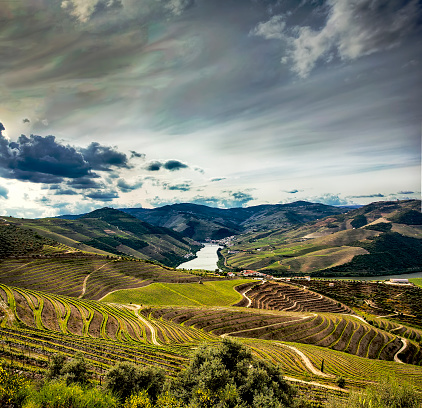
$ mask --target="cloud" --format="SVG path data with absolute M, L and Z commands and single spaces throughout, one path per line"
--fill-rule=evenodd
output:
M 84 177 L 69 181 L 67 184 L 69 186 L 76 189 L 87 189 L 98 188 L 102 188 L 102 184 L 97 182 L 91 178 L 87 178 Z
M 57 189 L 54 194 L 55 195 L 77 195 L 78 193 L 76 191 L 69 189 Z
M 213 196 L 196 195 L 188 200 L 189 203 L 219 208 L 237 208 L 246 206 L 247 203 L 255 198 L 247 192 L 235 191 L 223 191 L 220 196 L 213 195 Z M 156 207 L 165 205 L 169 205 L 182 202 L 186 202 L 186 200 L 181 200 L 177 198 L 167 199 L 156 196 L 154 198 L 147 200 L 152 206 Z
M 269 39 L 283 39 L 285 35 L 283 32 L 285 28 L 286 24 L 283 16 L 279 15 L 276 15 L 266 22 L 262 22 L 257 25 L 254 29 L 250 31 L 249 35 L 259 36 L 264 38 L 268 40 Z
M 174 15 L 178 16 L 182 14 L 184 10 L 185 10 L 190 7 L 194 4 L 194 0 L 168 0 L 164 7 Z
M 185 164 L 177 160 L 170 160 L 166 162 L 163 165 L 164 168 L 170 171 L 176 171 L 184 168 L 188 168 L 188 165 Z
M 85 197 L 91 198 L 91 199 L 99 201 L 111 201 L 116 198 L 119 198 L 118 193 L 115 191 L 104 191 L 99 190 L 91 192 L 89 194 L 85 194 Z
M 21 135 L 15 143 L 6 139 L 2 132 L 4 127 L 0 122 L 0 176 L 8 178 L 37 183 L 57 184 L 57 186 L 50 186 L 50 189 L 61 190 L 56 195 L 72 195 L 76 193 L 58 186 L 64 182 L 69 187 L 76 189 L 103 189 L 103 184 L 93 180 L 101 177 L 92 170 L 109 172 L 109 177 L 114 178 L 120 177 L 112 171 L 116 169 L 126 169 L 131 168 L 128 157 L 123 153 L 119 152 L 115 147 L 104 146 L 96 142 L 92 142 L 88 147 L 84 148 L 69 146 L 59 142 L 54 136 Z
M 376 193 L 374 194 L 366 195 L 362 195 L 350 196 L 350 198 L 383 198 L 386 196 L 380 193 Z
M 307 77 L 318 61 L 322 60 L 329 63 L 335 56 L 343 60 L 351 60 L 380 51 L 389 49 L 402 43 L 403 39 L 417 31 L 421 7 L 418 0 L 401 1 L 397 0 L 328 0 L 327 5 L 328 15 L 324 26 L 320 29 L 316 30 L 308 26 L 295 26 L 287 32 L 282 15 L 274 16 L 267 22 L 258 24 L 250 33 L 268 39 L 279 39 L 284 41 L 288 49 L 286 56 L 282 59 L 283 63 L 291 62 L 293 71 L 301 77 Z
M 216 182 L 221 181 L 226 179 L 226 177 L 216 177 L 218 178 L 214 178 L 210 179 L 210 182 Z
M 21 135 L 16 142 L 9 142 L 2 134 L 2 130 L 5 130 L 3 124 L 0 127 L 0 175 L 6 178 L 9 178 L 40 183 L 55 183 L 59 182 L 64 178 L 77 178 L 95 176 L 91 173 L 89 164 L 85 161 L 83 155 L 74 148 L 68 145 L 64 145 L 57 142 L 54 136 L 48 136 L 44 137 L 35 135 L 28 137 Z
M 9 190 L 6 188 L 2 186 L 0 186 L 0 197 L 6 199 L 8 199 L 8 194 Z
M 295 194 L 299 192 L 301 190 L 294 189 L 292 190 L 285 190 L 285 192 L 291 194 Z
M 117 183 L 117 188 L 118 186 L 119 190 L 126 193 L 142 187 L 143 185 L 143 181 L 141 180 L 132 184 L 127 183 L 124 179 L 119 179 Z
M 80 148 L 79 151 L 83 156 L 84 160 L 88 162 L 90 167 L 95 170 L 104 171 L 111 171 L 110 167 L 125 168 L 129 168 L 127 156 L 123 153 L 119 152 L 114 148 L 107 146 L 102 146 L 97 142 L 93 142 L 86 148 Z
M 162 168 L 166 169 L 170 171 L 177 171 L 184 168 L 188 168 L 189 166 L 177 160 L 169 160 L 165 162 L 164 163 L 159 161 L 153 161 L 149 163 L 145 166 L 145 169 L 149 171 L 158 171 Z
M 415 192 L 413 191 L 400 191 L 395 194 L 402 195 L 406 195 L 415 194 Z
M 77 18 L 80 22 L 85 23 L 97 12 L 102 11 L 114 10 L 114 9 L 123 7 L 120 0 L 63 0 L 61 3 L 61 8 L 66 11 L 72 16 Z
M 139 153 L 135 151 L 131 150 L 130 152 L 131 154 L 131 158 L 130 156 L 131 160 L 133 158 L 145 158 L 145 154 Z
M 351 202 L 345 199 L 340 197 L 339 194 L 338 194 L 327 193 L 320 196 L 317 196 L 306 198 L 306 201 L 334 206 L 349 205 L 353 204 L 353 202 Z
M 162 163 L 157 161 L 154 161 L 149 163 L 145 166 L 145 169 L 148 171 L 159 171 L 163 165 Z
M 183 183 L 174 184 L 166 183 L 162 183 L 163 188 L 166 190 L 185 191 L 190 191 L 192 187 L 191 186 L 192 182 L 191 181 L 187 181 Z
M 25 118 L 21 121 L 24 123 L 30 123 L 30 120 L 27 118 Z

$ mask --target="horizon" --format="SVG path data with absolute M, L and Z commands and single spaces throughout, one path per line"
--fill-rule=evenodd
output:
M 85 213 L 106 206 L 125 208 L 154 208 L 177 203 L 191 203 L 217 208 L 237 208 L 302 201 L 338 206 L 367 205 L 375 200 L 386 201 L 421 199 L 421 150 L 422 44 L 421 3 L 414 0 L 324 0 L 320 2 L 265 0 L 142 0 L 136 3 L 131 0 L 42 0 L 35 2 L 0 1 L 0 46 L 4 52 L 0 68 L 0 215 L 33 218 Z

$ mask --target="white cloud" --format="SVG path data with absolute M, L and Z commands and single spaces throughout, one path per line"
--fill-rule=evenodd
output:
M 282 39 L 284 36 L 283 31 L 285 28 L 286 23 L 281 15 L 275 15 L 268 21 L 259 23 L 254 29 L 250 31 L 250 35 L 260 36 L 266 39 Z
M 302 77 L 307 77 L 318 61 L 324 59 L 329 63 L 335 54 L 342 60 L 351 60 L 383 50 L 387 50 L 400 44 L 402 40 L 416 29 L 420 12 L 420 7 L 418 0 L 411 0 L 407 2 L 396 0 L 328 0 L 328 16 L 325 24 L 319 31 L 307 26 L 295 26 L 292 30 L 293 36 L 288 35 L 282 16 L 274 16 L 265 23 L 260 23 L 250 33 L 269 39 L 279 39 L 287 42 L 288 52 L 282 60 L 283 63 L 292 62 L 292 70 Z

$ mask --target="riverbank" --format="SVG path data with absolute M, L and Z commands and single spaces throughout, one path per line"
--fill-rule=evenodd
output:
M 218 267 L 217 264 L 218 260 L 218 256 L 217 251 L 222 246 L 214 244 L 204 243 L 204 247 L 200 249 L 197 253 L 195 258 L 181 264 L 176 269 L 199 269 L 211 271 L 215 271 Z

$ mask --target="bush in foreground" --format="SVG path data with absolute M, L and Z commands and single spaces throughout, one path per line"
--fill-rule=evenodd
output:
M 50 382 L 46 382 L 39 391 L 33 390 L 29 394 L 22 407 L 25 408 L 116 408 L 120 405 L 118 399 L 110 393 L 100 389 L 84 387 L 78 384 L 74 384 L 68 385 L 64 380 L 55 380 Z
M 414 388 L 409 385 L 400 381 L 394 381 L 391 379 L 384 379 L 376 386 L 368 387 L 364 392 L 352 392 L 348 400 L 344 401 L 340 401 L 336 399 L 330 399 L 326 408 L 418 408 L 422 406 L 421 401 L 418 400 L 418 396 Z

